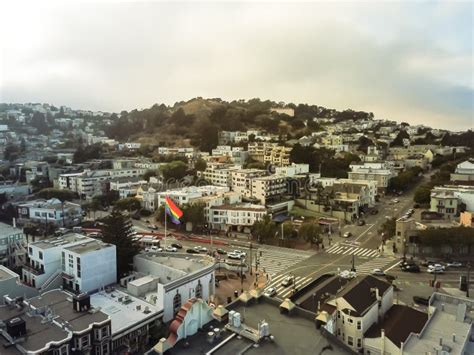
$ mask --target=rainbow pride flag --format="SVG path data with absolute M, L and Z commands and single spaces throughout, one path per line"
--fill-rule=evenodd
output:
M 183 213 L 169 197 L 167 196 L 165 199 L 165 212 L 170 216 L 171 220 L 174 224 L 180 224 L 180 218 L 182 217 Z

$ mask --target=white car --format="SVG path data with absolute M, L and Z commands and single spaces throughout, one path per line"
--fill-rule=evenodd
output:
M 286 277 L 286 278 L 282 280 L 281 284 L 283 287 L 287 287 L 293 284 L 293 277 L 289 276 Z
M 428 266 L 428 268 L 435 268 L 444 270 L 445 268 L 444 266 L 438 263 L 437 264 L 433 264 Z
M 378 268 L 377 268 L 372 270 L 371 274 L 375 276 L 385 276 L 385 273 L 382 269 Z
M 177 248 L 170 246 L 168 246 L 164 249 L 168 252 L 177 252 Z
M 429 272 L 427 273 L 438 274 L 444 273 L 444 269 L 443 267 L 439 267 L 433 266 L 434 267 L 429 267 L 427 271 Z
M 227 257 L 230 259 L 239 260 L 243 259 L 242 258 L 241 254 L 235 253 L 236 252 L 231 252 L 227 254 Z
M 453 261 L 454 262 L 449 262 L 445 265 L 448 267 L 462 267 L 463 265 L 463 264 L 459 262 Z
M 194 249 L 195 250 L 201 253 L 202 252 L 207 252 L 207 248 L 200 246 L 195 246 Z
M 149 249 L 150 252 L 161 252 L 164 250 L 160 247 L 154 246 L 151 246 Z
M 275 287 L 271 287 L 267 289 L 264 293 L 264 295 L 268 297 L 272 297 L 276 295 L 277 293 L 277 292 Z
M 238 254 L 242 256 L 246 256 L 246 253 L 240 250 L 234 250 L 233 253 Z

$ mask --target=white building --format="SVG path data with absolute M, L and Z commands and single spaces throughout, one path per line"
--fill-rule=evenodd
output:
M 390 179 L 398 175 L 394 170 L 394 169 L 384 162 L 365 162 L 362 164 L 351 164 L 350 167 L 351 171 L 348 172 L 349 179 L 356 180 L 361 180 L 376 181 L 378 190 L 384 190 L 388 187 Z
M 28 222 L 51 223 L 60 226 L 73 226 L 79 224 L 82 219 L 82 209 L 80 205 L 67 201 L 62 202 L 59 200 L 54 198 L 49 200 L 35 200 L 17 205 L 18 222 L 24 224 Z
M 230 187 L 232 183 L 232 179 L 231 172 L 241 169 L 241 165 L 233 165 L 221 163 L 208 163 L 206 168 L 203 172 L 198 172 L 198 177 L 205 180 L 213 185 Z
M 4 223 L 0 223 L 0 264 L 11 268 L 19 266 L 23 264 L 26 260 L 26 244 L 27 240 L 22 230 Z
M 246 227 L 250 227 L 257 221 L 263 218 L 267 213 L 265 206 L 246 203 L 244 204 L 232 204 L 216 206 L 210 208 L 209 221 L 211 228 L 219 230 L 228 230 L 234 228 L 241 231 Z
M 450 180 L 453 181 L 458 181 L 463 182 L 474 181 L 474 162 L 472 161 L 467 160 L 457 165 L 455 172 L 451 174 Z
M 438 186 L 434 187 L 431 191 L 431 204 L 430 206 L 432 211 L 438 211 L 438 206 L 442 209 L 441 213 L 456 214 L 458 210 L 457 205 L 454 201 L 456 200 L 460 203 L 466 204 L 466 211 L 474 211 L 474 186 L 460 186 L 448 185 L 446 186 Z M 455 208 L 452 210 L 446 211 L 446 208 Z M 444 203 L 448 200 L 448 204 Z
M 250 196 L 258 201 L 262 204 L 266 204 L 271 199 L 282 195 L 287 193 L 288 189 L 287 178 L 282 175 L 272 175 L 266 176 L 258 177 L 251 179 L 251 187 Z
M 213 297 L 215 288 L 215 284 L 214 274 L 215 266 L 214 259 L 208 256 L 202 255 L 176 254 L 170 253 L 147 253 L 134 256 L 134 265 L 136 273 L 120 280 L 121 285 L 127 288 L 127 292 L 134 296 L 145 300 L 156 307 L 163 309 L 163 321 L 167 322 L 173 319 L 180 309 L 183 304 L 189 299 L 195 297 L 207 301 Z
M 44 289 L 61 284 L 65 288 L 75 292 L 88 292 L 99 289 L 105 286 L 115 283 L 117 279 L 116 258 L 116 249 L 115 245 L 105 243 L 79 234 L 74 233 L 60 237 L 29 243 L 28 248 L 29 264 L 23 265 L 23 282 L 35 288 Z
M 221 195 L 226 193 L 230 190 L 228 187 L 209 185 L 204 186 L 193 186 L 175 189 L 174 189 L 156 193 L 157 199 L 157 206 L 164 205 L 166 197 L 170 197 L 177 205 L 181 205 L 188 204 L 194 199 L 206 196 Z
M 250 198 L 251 196 L 251 182 L 253 178 L 265 176 L 268 173 L 264 170 L 258 169 L 241 169 L 239 170 L 235 170 L 231 172 L 231 189 L 235 192 L 240 193 L 243 197 Z

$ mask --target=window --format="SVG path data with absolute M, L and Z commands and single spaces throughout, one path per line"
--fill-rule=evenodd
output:
M 341 315 L 339 309 L 337 312 L 337 317 L 340 318 L 341 318 Z
M 173 308 L 174 316 L 180 310 L 181 306 L 181 295 L 177 292 L 173 299 Z
M 32 255 L 33 254 L 33 250 L 32 247 L 30 247 L 28 248 L 29 252 L 28 251 L 29 255 Z
M 106 325 L 106 327 L 103 327 L 101 330 L 101 336 L 103 337 L 107 337 L 109 334 L 109 329 Z
M 361 321 L 357 321 L 357 329 L 360 330 L 361 330 Z
M 357 348 L 361 348 L 361 338 L 358 338 L 357 341 Z
M 39 259 L 42 260 L 43 260 L 43 252 L 39 251 Z
M 352 336 L 348 336 L 347 341 L 347 342 L 349 346 L 353 346 L 353 338 Z
M 353 324 L 353 319 L 352 318 L 348 318 L 348 322 L 351 324 Z
M 109 354 L 109 344 L 108 342 L 103 344 L 102 345 L 102 355 L 106 355 Z
M 89 336 L 87 335 L 83 337 L 80 340 L 80 344 L 81 348 L 87 347 L 89 344 Z
M 202 285 L 200 281 L 198 281 L 198 285 L 196 286 L 195 293 L 196 298 L 202 298 Z

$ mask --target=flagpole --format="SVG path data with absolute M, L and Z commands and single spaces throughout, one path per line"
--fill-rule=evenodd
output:
M 166 244 L 167 232 L 167 208 L 165 205 L 165 222 L 164 224 L 165 228 L 164 243 L 164 248 L 166 248 Z

